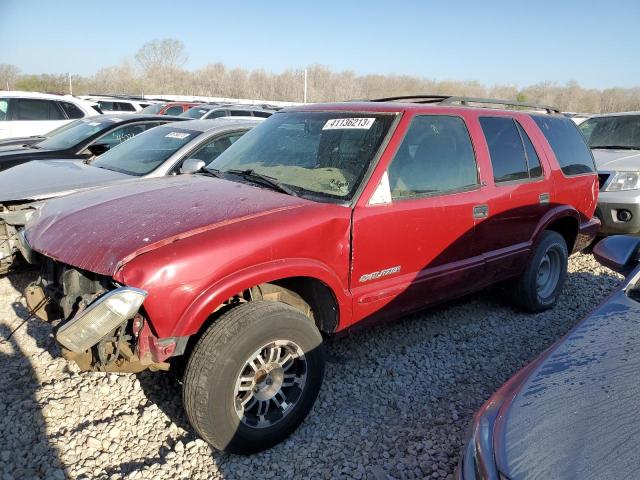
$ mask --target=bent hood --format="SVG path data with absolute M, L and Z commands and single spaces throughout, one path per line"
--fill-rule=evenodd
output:
M 128 175 L 88 165 L 81 161 L 61 160 L 40 160 L 21 164 L 0 172 L 0 203 L 13 201 L 32 200 L 40 200 L 74 192 L 81 189 L 103 185 L 107 183 L 133 178 Z
M 631 150 L 597 149 L 592 149 L 592 151 L 598 171 L 640 171 L 640 150 Z
M 637 339 L 640 328 L 640 303 L 619 290 L 541 359 L 522 383 L 517 394 L 500 412 L 501 420 L 496 427 L 496 432 L 500 432 L 495 440 L 498 467 L 503 474 L 512 479 L 529 478 L 561 479 L 636 478 L 640 455 L 637 448 L 640 437 L 640 425 L 636 418 L 640 408 L 640 383 L 637 378 L 640 367 L 640 344 Z
M 27 226 L 27 239 L 33 249 L 56 260 L 96 273 L 113 276 L 120 266 L 140 254 L 180 239 L 229 224 L 286 209 L 296 208 L 312 202 L 261 188 L 200 175 L 181 176 L 147 179 L 93 189 L 48 201 Z

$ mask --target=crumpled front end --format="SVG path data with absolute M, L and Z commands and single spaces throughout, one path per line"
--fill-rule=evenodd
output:
M 21 203 L 10 203 L 0 204 L 0 274 L 6 274 L 11 268 L 15 262 L 16 258 L 19 253 L 19 232 L 22 230 L 29 219 L 38 210 L 38 204 L 33 202 L 23 202 Z
M 144 314 L 143 302 L 147 295 L 144 291 L 119 284 L 109 277 L 82 270 L 41 256 L 42 271 L 39 279 L 27 287 L 25 295 L 29 309 L 42 319 L 54 324 L 54 335 L 61 348 L 64 357 L 78 364 L 81 370 L 120 372 L 137 372 L 148 369 L 155 370 L 168 370 L 168 358 L 183 353 L 188 338 L 158 340 Z

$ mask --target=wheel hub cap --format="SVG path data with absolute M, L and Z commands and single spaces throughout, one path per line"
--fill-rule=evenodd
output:
M 306 380 L 307 370 L 306 359 L 302 350 L 298 345 L 290 341 L 279 340 L 265 345 L 252 354 L 245 363 L 237 378 L 234 393 L 234 402 L 236 413 L 243 424 L 256 428 L 265 428 L 273 425 L 281 420 L 292 411 L 300 396 Z

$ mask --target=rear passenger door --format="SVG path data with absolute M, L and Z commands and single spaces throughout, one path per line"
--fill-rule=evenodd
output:
M 540 219 L 550 209 L 550 194 L 548 182 L 545 178 L 545 170 L 541 160 L 543 154 L 536 149 L 523 125 L 517 120 L 509 116 L 480 116 L 479 122 L 485 138 L 491 163 L 493 178 L 489 179 L 487 187 L 486 216 L 476 226 L 475 254 L 483 255 L 487 263 L 487 282 L 519 272 L 527 258 L 531 247 L 531 238 Z
M 11 117 L 10 128 L 10 136 L 17 137 L 37 135 L 44 134 L 58 127 L 63 125 L 69 121 L 57 102 L 52 100 L 25 98 L 12 98 L 10 101 L 10 113 Z
M 398 316 L 429 304 L 464 293 L 472 288 L 481 276 L 483 263 L 473 258 L 474 226 L 474 208 L 483 201 L 477 164 L 471 139 L 464 120 L 458 116 L 420 115 L 414 117 L 378 188 L 366 205 L 355 207 L 353 224 L 351 287 L 354 301 L 355 320 L 373 316 Z

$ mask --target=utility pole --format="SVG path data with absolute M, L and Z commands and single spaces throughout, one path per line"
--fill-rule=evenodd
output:
M 69 86 L 70 95 L 73 95 L 72 84 L 71 76 L 69 72 L 68 74 L 68 78 Z
M 304 92 L 303 103 L 307 104 L 307 68 L 305 68 L 304 71 Z

